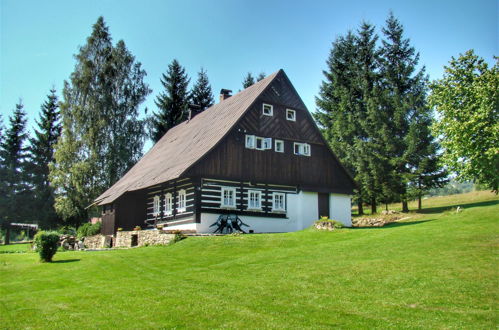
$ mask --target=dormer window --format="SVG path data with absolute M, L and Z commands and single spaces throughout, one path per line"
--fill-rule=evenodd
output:
M 273 116 L 273 106 L 269 104 L 265 104 L 264 102 L 263 107 L 263 115 L 269 116 Z
M 310 146 L 309 144 L 303 143 L 299 143 L 295 142 L 294 145 L 294 154 L 296 155 L 309 156 L 311 155 Z
M 290 121 L 296 121 L 296 111 L 291 109 L 286 109 L 286 119 Z

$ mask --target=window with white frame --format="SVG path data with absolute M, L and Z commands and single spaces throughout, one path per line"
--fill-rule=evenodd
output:
M 296 111 L 291 109 L 286 109 L 286 119 L 290 121 L 296 121 Z
M 186 210 L 186 190 L 182 189 L 180 190 L 179 190 L 177 198 L 177 210 L 179 213 L 187 211 Z
M 279 193 L 275 192 L 274 191 L 272 200 L 273 202 L 272 211 L 277 211 L 281 212 L 286 210 L 285 194 L 283 193 Z
M 264 102 L 263 106 L 262 111 L 263 109 L 263 115 L 272 116 L 273 116 L 273 106 L 269 104 L 265 104 Z
M 160 196 L 156 195 L 153 199 L 153 214 L 154 216 L 158 216 L 160 213 Z
M 310 145 L 306 143 L 299 143 L 295 142 L 294 145 L 294 154 L 298 155 L 309 156 L 311 155 L 311 152 Z
M 255 149 L 260 150 L 271 150 L 272 148 L 272 138 L 255 137 Z
M 283 153 L 284 151 L 284 141 L 280 140 L 277 140 L 276 138 L 275 143 L 275 152 L 278 152 Z
M 255 190 L 248 190 L 248 209 L 251 210 L 261 210 L 261 191 Z
M 173 197 L 171 193 L 167 193 L 166 195 L 165 193 L 165 215 L 172 215 L 173 213 Z
M 253 149 L 255 148 L 255 136 L 253 135 L 246 135 L 245 142 L 246 140 L 245 144 L 246 148 Z
M 235 208 L 236 206 L 236 188 L 230 187 L 223 187 L 221 191 L 221 198 L 222 204 L 221 202 L 221 207 L 230 208 Z

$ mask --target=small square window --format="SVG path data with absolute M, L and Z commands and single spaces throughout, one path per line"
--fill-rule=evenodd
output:
M 309 144 L 303 143 L 299 143 L 295 142 L 294 145 L 294 154 L 298 155 L 309 156 L 311 155 L 310 146 Z
M 269 116 L 273 116 L 273 106 L 269 104 L 263 104 L 263 114 Z
M 246 148 L 250 149 L 254 149 L 255 147 L 255 136 L 253 135 L 246 135 L 246 140 L 245 144 Z
M 284 151 L 284 141 L 280 140 L 275 140 L 275 152 L 278 152 L 283 153 Z
M 286 110 L 286 119 L 290 121 L 296 121 L 296 112 L 295 110 L 287 109 Z

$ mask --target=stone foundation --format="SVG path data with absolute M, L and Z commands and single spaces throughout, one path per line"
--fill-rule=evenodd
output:
M 140 230 L 136 231 L 117 231 L 115 241 L 114 247 L 119 247 L 146 246 L 151 245 L 166 245 L 170 243 L 170 241 L 174 239 L 175 234 L 166 233 L 165 231 L 161 230 Z

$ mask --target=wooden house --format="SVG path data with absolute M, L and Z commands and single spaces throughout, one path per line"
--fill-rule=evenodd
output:
M 222 90 L 220 102 L 169 130 L 134 167 L 94 201 L 103 207 L 103 234 L 113 234 L 120 227 L 127 231 L 137 226 L 153 228 L 160 224 L 166 229 L 188 230 L 203 233 L 213 232 L 217 228 L 215 224 L 222 214 L 237 216 L 246 225 L 245 230 L 256 232 L 284 232 L 300 230 L 309 226 L 322 215 L 341 221 L 347 226 L 351 226 L 350 199 L 354 186 L 352 178 L 341 165 L 323 137 L 306 107 L 282 69 L 275 73 L 233 96 L 226 90 Z

